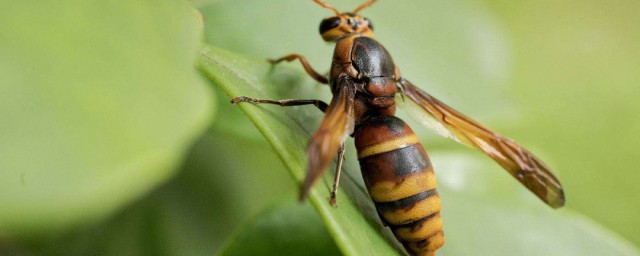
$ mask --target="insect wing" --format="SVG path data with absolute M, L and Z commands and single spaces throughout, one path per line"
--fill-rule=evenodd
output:
M 301 191 L 300 198 L 301 200 L 305 198 L 311 185 L 321 176 L 336 155 L 339 147 L 344 141 L 348 135 L 352 133 L 354 124 L 353 112 L 355 93 L 355 85 L 349 80 L 341 80 L 336 81 L 336 91 L 332 100 L 325 112 L 325 115 L 318 129 L 311 138 L 307 147 L 307 153 L 308 159 L 306 176 Z
M 480 150 L 492 158 L 521 183 L 547 204 L 554 208 L 563 207 L 565 200 L 563 188 L 558 180 L 551 172 L 547 166 L 529 151 L 515 142 L 494 132 L 445 104 L 417 87 L 408 81 L 403 79 L 400 83 L 404 94 L 403 99 L 408 97 L 411 101 L 405 101 L 406 105 L 416 104 L 422 111 L 420 121 L 424 121 L 426 125 L 445 137 L 449 137 L 463 144 Z

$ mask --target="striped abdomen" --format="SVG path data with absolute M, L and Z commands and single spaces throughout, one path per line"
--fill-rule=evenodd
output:
M 444 236 L 440 213 L 441 207 L 434 172 L 428 157 L 413 131 L 399 118 L 392 116 L 377 116 L 362 124 L 354 135 L 360 164 L 365 183 L 372 199 L 383 222 L 390 227 L 397 238 L 411 255 L 435 255 L 435 251 L 444 245 Z

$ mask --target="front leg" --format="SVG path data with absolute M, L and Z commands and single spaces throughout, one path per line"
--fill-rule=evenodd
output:
M 307 73 L 313 78 L 317 81 L 323 84 L 328 84 L 328 79 L 324 76 L 321 75 L 312 68 L 304 56 L 297 54 L 291 54 L 275 60 L 269 60 L 270 63 L 275 64 L 284 61 L 290 62 L 298 58 L 300 62 Z

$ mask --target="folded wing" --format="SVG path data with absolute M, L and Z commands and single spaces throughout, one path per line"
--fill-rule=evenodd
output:
M 547 204 L 554 208 L 563 207 L 565 200 L 563 188 L 558 180 L 551 172 L 547 166 L 529 151 L 515 142 L 492 131 L 477 122 L 448 106 L 403 78 L 399 83 L 406 98 L 411 100 L 404 103 L 409 108 L 414 107 L 421 110 L 417 113 L 419 119 L 425 122 L 425 125 L 433 129 L 443 136 L 451 138 L 463 144 L 480 150 L 492 158 L 521 183 Z
M 313 184 L 324 172 L 336 155 L 339 147 L 344 141 L 349 134 L 353 132 L 354 121 L 353 114 L 353 110 L 356 87 L 351 80 L 345 79 L 337 79 L 333 98 L 326 111 L 323 119 L 318 129 L 313 135 L 309 142 L 307 149 L 308 162 L 306 176 L 301 190 L 300 199 L 303 200 L 307 195 L 309 189 Z

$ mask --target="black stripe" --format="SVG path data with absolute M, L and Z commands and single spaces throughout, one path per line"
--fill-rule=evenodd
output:
M 404 176 L 409 175 L 413 173 L 421 172 L 430 167 L 430 163 L 428 160 L 417 148 L 422 146 L 419 144 L 413 144 L 413 145 L 389 152 L 395 160 L 395 168 L 394 168 L 396 176 Z
M 425 222 L 437 216 L 441 212 L 436 212 L 425 217 L 412 222 L 396 225 L 391 225 L 392 229 L 395 230 L 401 228 L 411 228 L 412 230 L 413 231 L 418 228 Z
M 424 154 L 419 150 L 420 144 L 414 144 L 409 146 L 382 153 L 369 156 L 359 160 L 361 169 L 373 172 L 385 172 L 387 169 L 378 165 L 390 164 L 395 176 L 398 177 L 402 177 L 425 171 L 426 169 L 431 167 L 431 164 Z M 379 158 L 383 158 L 381 162 Z
M 405 123 L 400 119 L 394 116 L 375 116 L 367 121 L 366 126 L 382 127 L 386 127 L 396 135 L 409 135 L 405 127 Z
M 412 207 L 419 202 L 437 194 L 437 190 L 434 188 L 414 195 L 391 202 L 375 203 L 377 209 L 381 212 L 393 211 L 396 210 L 409 207 Z
M 414 241 L 408 242 L 407 241 L 407 245 L 411 244 L 412 242 L 415 246 L 415 247 L 421 251 L 423 251 L 424 248 L 428 247 L 431 242 L 431 239 L 435 236 L 443 232 L 441 231 L 439 231 L 428 237 L 422 240 L 413 242 Z

